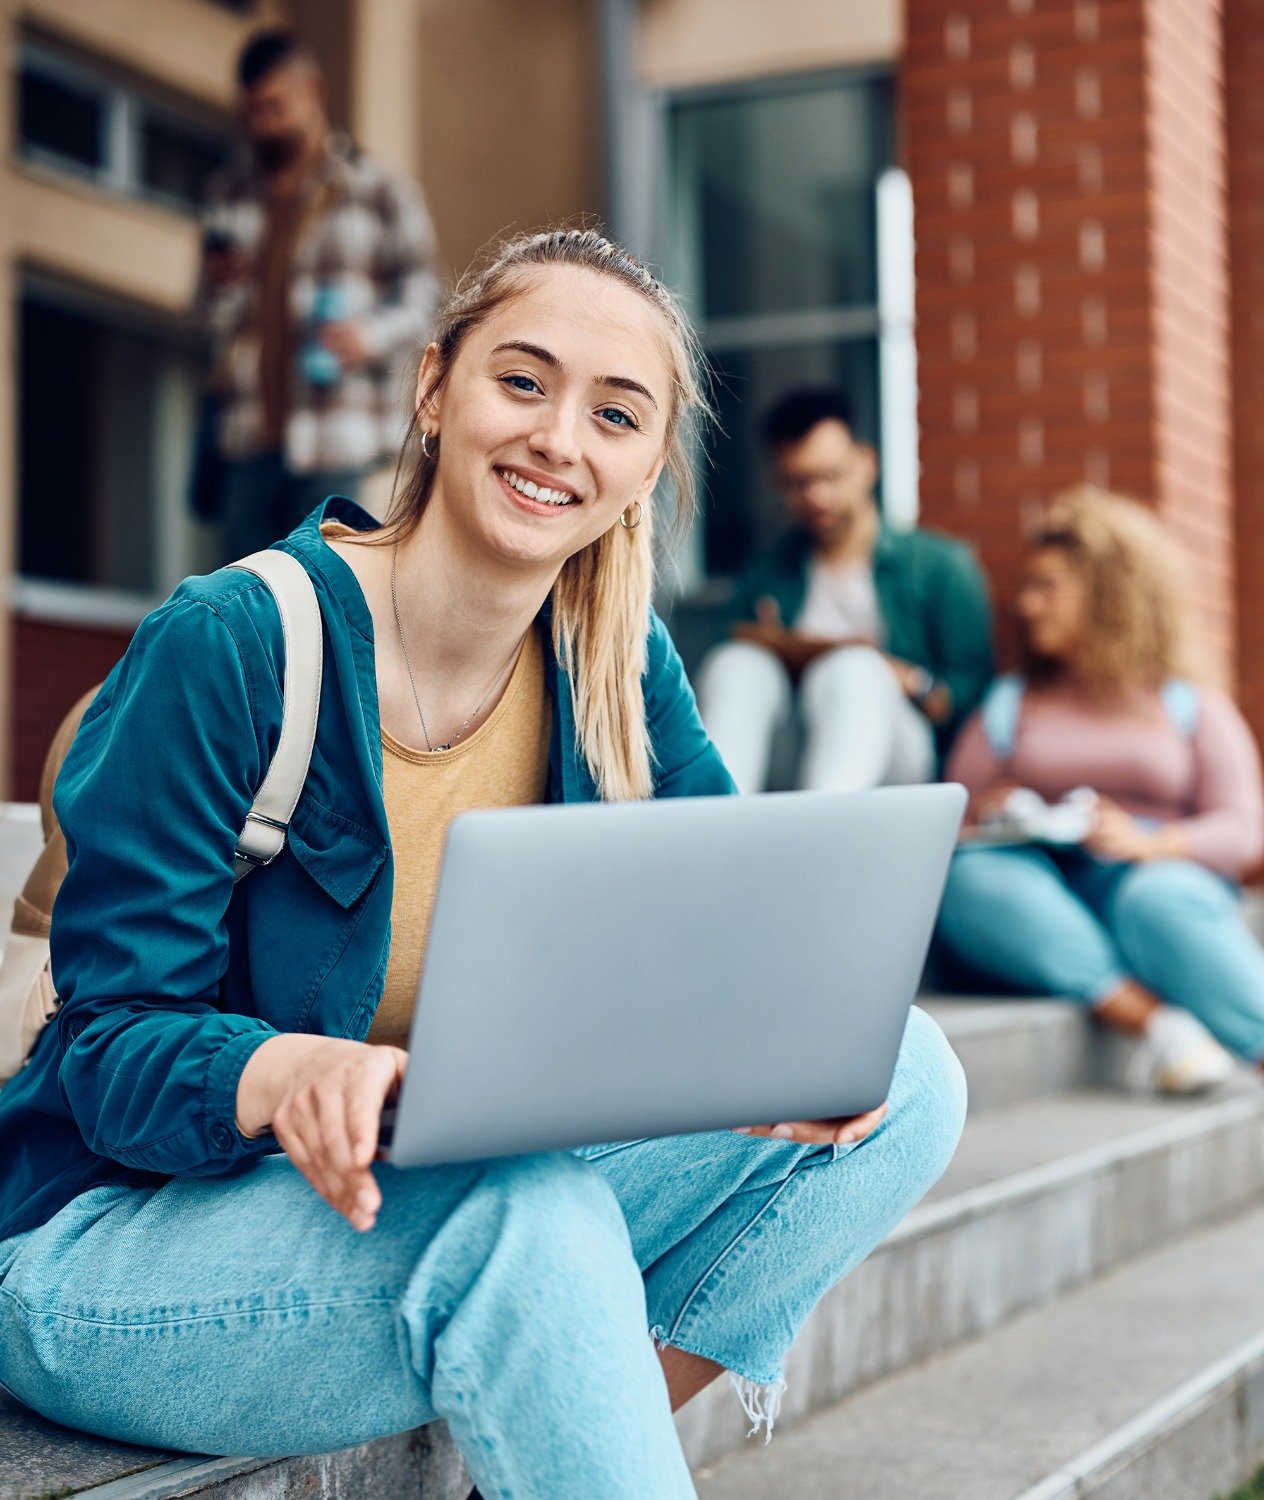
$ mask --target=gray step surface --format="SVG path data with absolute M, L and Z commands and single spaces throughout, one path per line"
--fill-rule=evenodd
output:
M 1119 1068 L 1117 1055 L 1102 1056 L 1106 1042 L 1083 1006 L 1059 999 L 949 997 L 930 994 L 920 996 L 917 1003 L 937 1020 L 962 1063 L 969 1087 L 969 1111 L 973 1114 L 1032 1098 L 1056 1094 L 1094 1082 L 1105 1082 Z
M 766 1445 L 753 1444 L 696 1474 L 701 1500 L 761 1500 L 784 1496 L 802 1500 L 1158 1500 L 1205 1500 L 1240 1483 L 1264 1457 L 1264 1210 L 1257 1209 L 1136 1260 L 1046 1308 L 1024 1314 L 991 1334 L 864 1391 Z
M 786 1358 L 782 1422 L 787 1428 L 849 1393 L 977 1335 L 1166 1241 L 1242 1211 L 1264 1197 L 1264 1089 L 1256 1077 L 1244 1077 L 1217 1097 L 1200 1102 L 1145 1100 L 1091 1092 L 1027 1101 L 969 1118 L 958 1155 L 939 1184 L 871 1256 L 824 1297 Z M 742 1443 L 746 1426 L 726 1382 L 705 1390 L 677 1419 L 691 1464 L 704 1466 Z

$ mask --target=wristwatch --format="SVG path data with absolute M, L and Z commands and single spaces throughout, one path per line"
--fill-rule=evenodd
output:
M 918 665 L 912 665 L 907 675 L 907 692 L 912 701 L 920 706 L 925 703 L 935 686 L 935 679 L 929 671 Z

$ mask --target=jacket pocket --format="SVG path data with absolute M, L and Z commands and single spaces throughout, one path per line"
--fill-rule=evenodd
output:
M 295 860 L 323 891 L 345 910 L 357 902 L 369 887 L 385 859 L 387 850 L 384 840 L 372 830 L 326 807 L 306 792 L 297 805 L 290 824 L 288 846 Z

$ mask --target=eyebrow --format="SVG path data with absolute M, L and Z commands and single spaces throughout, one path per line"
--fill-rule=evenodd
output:
M 552 369 L 561 370 L 564 364 L 556 355 L 541 346 L 523 340 L 510 340 L 494 347 L 493 354 L 509 351 L 515 351 L 527 354 Z M 598 383 L 644 396 L 656 410 L 658 404 L 649 389 L 642 383 L 628 377 L 616 376 L 603 376 L 598 378 Z

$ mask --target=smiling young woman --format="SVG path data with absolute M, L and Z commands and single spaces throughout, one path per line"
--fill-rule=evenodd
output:
M 651 607 L 654 488 L 667 468 L 682 512 L 692 495 L 682 424 L 702 403 L 694 338 L 674 300 L 642 265 L 590 230 L 559 230 L 514 241 L 456 290 L 420 363 L 415 418 L 386 524 L 334 496 L 279 545 L 304 563 L 322 604 L 326 662 L 313 760 L 283 859 L 234 887 L 233 846 L 279 732 L 283 648 L 272 598 L 254 577 L 231 569 L 187 582 L 151 616 L 89 710 L 57 784 L 56 805 L 71 856 L 52 926 L 53 965 L 63 1009 L 0 1099 L 0 1382 L 52 1419 L 126 1441 L 201 1452 L 271 1454 L 326 1451 L 446 1418 L 484 1496 L 669 1500 L 694 1493 L 670 1412 L 725 1369 L 755 1426 L 776 1419 L 786 1345 L 821 1295 L 873 1248 L 944 1170 L 960 1132 L 965 1100 L 960 1068 L 932 1021 L 913 1011 L 887 1105 L 860 1119 L 794 1122 L 449 1167 L 397 1170 L 375 1162 L 381 1112 L 401 1078 L 444 829 L 457 811 L 476 806 L 730 793 L 733 784 L 703 729 L 677 654 Z

